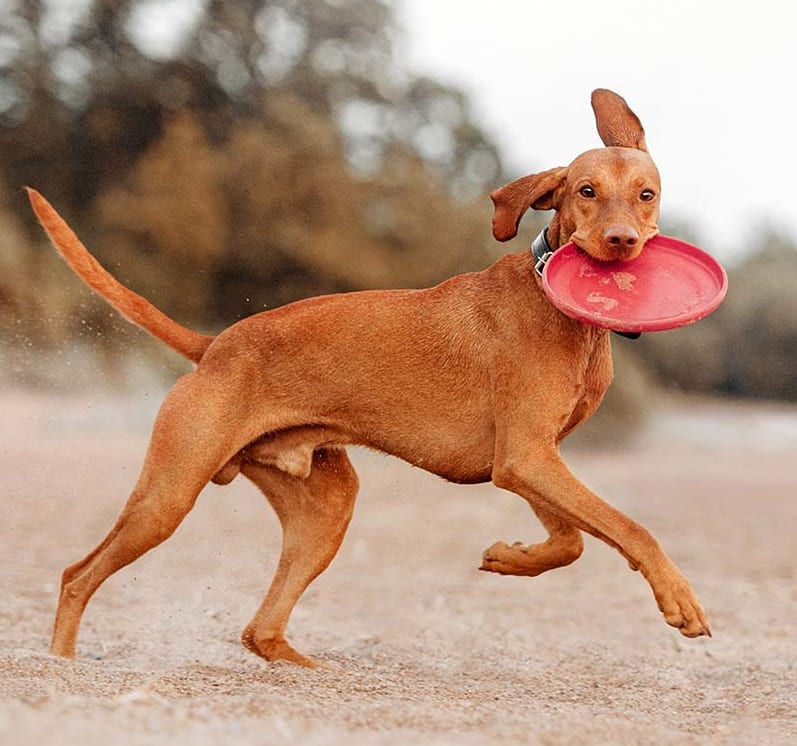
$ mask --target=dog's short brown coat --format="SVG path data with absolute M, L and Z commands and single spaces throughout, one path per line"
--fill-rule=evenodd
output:
M 30 189 L 32 206 L 57 248 L 80 277 L 130 319 L 196 363 L 198 368 L 180 379 L 160 407 L 140 479 L 111 532 L 91 554 L 64 571 L 51 649 L 57 655 L 74 656 L 80 620 L 88 600 L 106 578 L 171 536 L 208 482 L 227 483 L 240 472 L 257 485 L 274 507 L 283 527 L 282 553 L 272 586 L 242 637 L 245 646 L 265 659 L 315 665 L 285 642 L 284 634 L 291 611 L 308 584 L 325 569 L 336 553 L 350 519 L 359 483 L 344 448 L 353 443 L 384 451 L 457 483 L 492 482 L 525 498 L 551 536 L 544 543 L 531 545 L 496 543 L 483 553 L 482 570 L 532 576 L 573 562 L 581 555 L 583 531 L 615 547 L 648 581 L 667 622 L 689 637 L 709 634 L 708 621 L 691 586 L 648 531 L 592 493 L 571 474 L 558 453 L 561 440 L 596 410 L 613 376 L 608 332 L 573 321 L 556 310 L 542 293 L 530 252 L 505 256 L 483 272 L 461 275 L 426 290 L 372 291 L 313 298 L 250 317 L 211 338 L 182 327 L 116 281 L 93 258 L 43 197 Z M 547 234 L 553 248 L 570 240 L 598 259 L 633 259 L 657 231 L 659 175 L 646 149 L 643 128 L 621 97 L 601 88 L 591 97 L 599 132 L 606 147 L 582 153 L 568 166 L 528 176 L 495 191 L 493 232 L 500 241 L 513 237 L 527 208 L 556 210 Z

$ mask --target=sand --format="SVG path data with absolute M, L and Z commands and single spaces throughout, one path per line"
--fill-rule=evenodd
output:
M 544 534 L 523 501 L 490 486 L 456 487 L 385 456 L 354 450 L 362 485 L 355 518 L 338 557 L 297 606 L 288 632 L 295 647 L 336 669 L 310 670 L 264 662 L 243 650 L 237 638 L 261 600 L 275 566 L 280 538 L 276 519 L 262 497 L 240 477 L 228 487 L 209 487 L 173 538 L 106 582 L 87 608 L 75 662 L 51 657 L 47 651 L 61 568 L 86 554 L 106 534 L 135 480 L 160 392 L 115 396 L 99 393 L 68 397 L 14 390 L 1 393 L 2 435 L 0 442 L 0 743 L 16 746 L 70 744 L 352 744 L 546 744 L 797 744 L 797 409 L 687 400 L 670 403 L 626 446 L 603 443 L 568 452 L 567 461 L 585 483 L 648 527 L 693 582 L 713 623 L 714 639 L 687 640 L 663 623 L 646 583 L 613 551 L 591 537 L 578 563 L 533 579 L 502 577 L 477 571 L 482 550 L 496 540 L 538 541 Z

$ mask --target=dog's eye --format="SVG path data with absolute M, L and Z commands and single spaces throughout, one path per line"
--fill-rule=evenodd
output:
M 655 193 L 649 189 L 645 189 L 640 194 L 640 199 L 643 201 L 652 201 L 655 197 Z
M 579 189 L 579 194 L 584 197 L 590 199 L 595 198 L 596 194 L 594 188 L 588 185 L 585 185 Z

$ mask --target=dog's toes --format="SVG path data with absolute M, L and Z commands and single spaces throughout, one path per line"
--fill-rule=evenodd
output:
M 482 553 L 482 560 L 495 560 L 503 552 L 510 549 L 510 545 L 503 541 L 498 541 L 493 544 Z M 513 546 L 519 546 L 518 542 Z
M 682 635 L 689 638 L 695 638 L 703 636 L 712 637 L 710 626 L 706 615 L 702 608 L 697 604 L 696 608 L 688 610 L 686 614 L 682 614 L 682 622 L 677 626 Z
M 500 574 L 510 574 L 513 568 L 505 562 L 507 552 L 511 552 L 513 548 L 509 546 L 506 542 L 500 541 L 493 544 L 482 553 L 482 563 L 479 569 L 483 571 L 492 572 L 496 572 Z
M 493 550 L 495 546 L 495 544 L 487 549 L 482 553 L 482 561 L 479 570 L 491 572 L 494 571 L 496 560 L 495 555 Z
M 698 622 L 668 621 L 668 623 L 677 628 L 684 637 L 691 638 L 695 638 L 703 636 L 713 637 L 709 626 L 707 622 Z

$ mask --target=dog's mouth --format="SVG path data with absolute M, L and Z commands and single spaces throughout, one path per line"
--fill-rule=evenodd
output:
M 654 233 L 645 236 L 643 240 L 638 240 L 631 245 L 608 245 L 604 242 L 591 240 L 574 233 L 569 240 L 581 251 L 597 261 L 604 262 L 629 262 L 639 258 L 649 240 L 658 234 L 658 230 Z
M 657 230 L 645 238 L 644 243 L 637 242 L 632 246 L 627 246 L 618 248 L 613 246 L 607 247 L 605 242 L 596 244 L 592 241 L 574 232 L 566 242 L 574 245 L 577 250 L 597 261 L 604 263 L 617 262 L 629 262 L 637 258 L 641 253 L 649 240 L 658 234 Z M 535 260 L 535 270 L 539 276 L 543 275 L 543 270 L 549 258 L 555 253 L 556 249 L 549 243 L 547 235 L 548 231 L 547 227 L 540 232 L 531 244 L 531 251 Z

